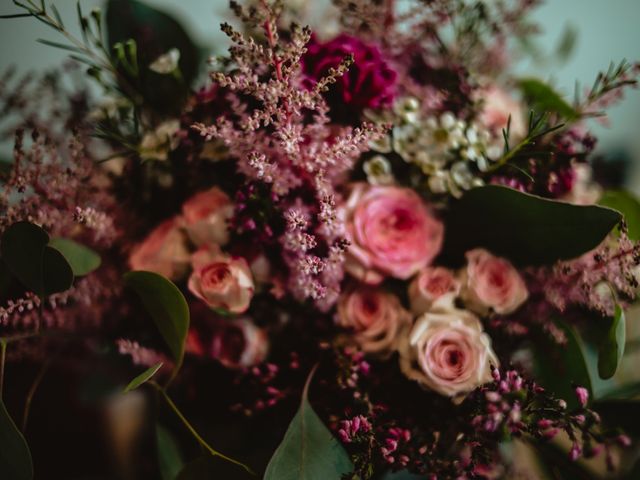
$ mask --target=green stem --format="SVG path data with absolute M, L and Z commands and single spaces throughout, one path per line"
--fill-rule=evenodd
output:
M 4 339 L 0 339 L 0 400 L 2 399 L 3 391 L 4 375 L 4 371 L 6 356 L 7 344 L 8 342 Z
M 255 476 L 256 475 L 251 468 L 244 464 L 221 453 L 211 447 L 201 436 L 195 429 L 178 408 L 166 392 L 166 390 L 154 381 L 150 381 L 149 383 L 160 392 L 167 404 L 199 443 L 213 456 L 217 456 L 244 469 L 250 474 Z
M 37 389 L 42 381 L 52 362 L 53 358 L 54 357 L 50 357 L 42 366 L 30 388 L 26 398 L 25 403 L 22 422 L 22 430 L 23 434 L 26 433 L 26 429 L 32 401 Z

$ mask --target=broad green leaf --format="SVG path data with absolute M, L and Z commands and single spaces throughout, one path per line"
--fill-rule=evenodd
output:
M 353 471 L 353 465 L 347 453 L 339 442 L 333 436 L 314 411 L 308 400 L 308 393 L 309 379 L 305 388 L 301 404 L 298 411 L 291 422 L 283 440 L 275 452 L 268 465 L 265 473 L 264 480 L 340 480 L 342 476 Z
M 454 204 L 446 220 L 444 255 L 455 261 L 461 260 L 465 252 L 476 247 L 484 247 L 498 255 L 506 257 L 521 265 L 552 264 L 558 260 L 578 257 L 599 245 L 622 218 L 619 212 L 608 208 L 596 206 L 579 206 L 542 198 L 502 186 L 490 185 L 473 189 L 465 193 L 461 199 Z
M 31 454 L 28 446 L 22 434 L 17 428 L 10 416 L 2 400 L 0 400 L 0 477 L 15 480 L 31 480 L 34 474 Z
M 9 269 L 26 288 L 41 296 L 62 292 L 70 288 L 73 283 L 73 271 L 63 254 L 48 245 L 50 236 L 40 227 L 28 222 L 17 222 L 6 229 L 2 237 L 0 248 L 3 260 Z
M 625 315 L 623 310 L 618 303 L 615 307 L 615 312 L 609 328 L 605 337 L 599 345 L 598 356 L 598 370 L 599 376 L 603 379 L 609 379 L 614 375 L 623 356 L 625 347 L 626 335 Z
M 83 276 L 88 274 L 97 269 L 101 263 L 101 259 L 99 255 L 91 249 L 72 240 L 58 237 L 55 237 L 48 244 L 62 253 L 69 263 L 75 276 Z
M 160 474 L 163 480 L 175 480 L 182 469 L 184 465 L 181 453 L 175 440 L 169 431 L 160 424 L 156 424 L 156 444 L 157 448 Z
M 559 114 L 567 120 L 574 120 L 580 117 L 580 113 L 569 104 L 552 88 L 541 80 L 534 78 L 524 78 L 519 80 L 518 84 L 523 94 L 530 104 L 536 110 L 541 110 L 547 112 L 554 112 Z
M 134 378 L 124 389 L 124 393 L 126 393 L 136 389 L 151 379 L 158 371 L 164 363 L 160 362 L 152 366 L 147 369 L 139 375 Z
M 624 218 L 628 228 L 628 234 L 630 239 L 635 241 L 640 240 L 640 201 L 632 194 L 625 190 L 609 190 L 604 192 L 599 204 L 621 212 Z
M 573 327 L 562 322 L 557 322 L 558 327 L 564 331 L 567 338 L 567 345 L 559 345 L 549 341 L 536 343 L 534 350 L 534 357 L 536 364 L 536 379 L 544 387 L 558 398 L 565 400 L 570 407 L 578 407 L 578 402 L 575 394 L 574 385 L 578 385 L 587 388 L 589 392 L 593 393 L 592 377 L 586 356 L 587 350 L 582 339 Z
M 635 382 L 625 384 L 612 388 L 611 388 L 601 395 L 600 399 L 604 401 L 609 400 L 626 400 L 637 399 L 640 395 L 640 382 Z
M 135 291 L 141 299 L 144 306 L 154 320 L 176 363 L 176 371 L 180 368 L 184 354 L 184 347 L 190 319 L 188 305 L 182 293 L 171 281 L 156 273 L 144 271 L 133 271 L 124 275 L 125 285 Z

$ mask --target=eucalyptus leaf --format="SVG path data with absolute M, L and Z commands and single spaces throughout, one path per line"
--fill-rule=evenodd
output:
M 353 465 L 347 453 L 339 442 L 333 437 L 331 433 L 314 411 L 308 400 L 309 379 L 303 393 L 302 401 L 298 411 L 291 422 L 283 440 L 275 452 L 268 465 L 265 473 L 264 480 L 339 480 L 345 475 L 353 471 Z
M 178 476 L 184 465 L 181 453 L 175 440 L 169 431 L 161 425 L 157 423 L 156 428 L 156 443 L 158 455 L 159 469 L 162 480 L 175 480 Z
M 126 393 L 136 389 L 151 379 L 158 371 L 163 365 L 163 362 L 160 362 L 152 366 L 147 369 L 139 375 L 134 378 L 124 389 L 124 393 Z
M 0 248 L 3 261 L 16 278 L 28 289 L 41 296 L 62 292 L 70 288 L 73 283 L 73 271 L 63 254 L 48 245 L 50 236 L 40 227 L 28 222 L 17 222 L 6 229 L 1 239 Z
M 622 218 L 621 213 L 608 208 L 596 206 L 579 206 L 543 198 L 502 186 L 491 185 L 472 189 L 465 193 L 462 198 L 453 205 L 446 219 L 446 234 L 443 255 L 450 257 L 452 261 L 461 261 L 465 252 L 476 247 L 486 248 L 495 254 L 506 257 L 520 265 L 532 265 L 551 264 L 559 260 L 575 258 L 597 247 Z
M 181 366 L 184 354 L 184 348 L 190 320 L 188 305 L 181 291 L 168 279 L 154 272 L 140 271 L 133 271 L 124 275 L 124 281 L 125 285 L 135 291 L 141 299 L 143 304 L 153 319 L 168 347 L 176 363 L 176 372 Z
M 578 332 L 571 325 L 558 321 L 557 326 L 564 331 L 567 341 L 565 345 L 559 345 L 551 340 L 536 342 L 534 348 L 536 379 L 541 385 L 554 394 L 557 398 L 565 400 L 570 408 L 578 407 L 578 403 L 573 385 L 585 387 L 591 393 L 593 392 L 592 373 L 589 368 L 588 351 Z
M 20 432 L 11 418 L 2 400 L 0 398 L 0 473 L 3 478 L 14 480 L 31 480 L 34 474 L 31 453 L 22 433 Z
M 541 110 L 547 112 L 553 112 L 557 113 L 567 120 L 575 120 L 580 117 L 580 113 L 564 100 L 561 95 L 557 93 L 554 89 L 539 79 L 533 78 L 524 78 L 519 80 L 518 85 L 526 99 L 535 110 Z
M 75 276 L 83 276 L 88 274 L 97 269 L 101 263 L 101 258 L 96 252 L 91 249 L 72 240 L 64 238 L 56 237 L 49 242 L 49 245 L 62 253 L 69 263 Z
M 614 315 L 606 335 L 599 346 L 598 357 L 598 370 L 599 376 L 603 379 L 609 379 L 614 375 L 623 356 L 626 339 L 626 325 L 624 310 L 616 303 Z
M 628 229 L 628 235 L 630 239 L 635 241 L 640 240 L 640 201 L 631 193 L 625 190 L 609 190 L 604 192 L 599 204 L 616 210 L 622 213 Z

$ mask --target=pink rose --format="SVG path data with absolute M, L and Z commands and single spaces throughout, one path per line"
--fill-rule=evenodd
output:
M 526 134 L 522 105 L 512 97 L 509 93 L 502 89 L 495 86 L 490 86 L 479 93 L 480 100 L 484 103 L 482 111 L 480 115 L 480 122 L 488 129 L 498 133 L 507 127 L 509 116 L 511 116 L 511 125 L 510 132 L 512 138 L 523 138 Z
M 453 272 L 443 267 L 427 267 L 419 272 L 410 285 L 408 293 L 412 312 L 417 315 L 421 314 L 429 310 L 433 307 L 443 309 L 453 307 L 454 300 L 460 292 L 461 284 L 455 276 Z
M 494 256 L 484 249 L 475 249 L 466 253 L 467 260 L 465 298 L 469 303 L 470 307 L 482 312 L 488 308 L 492 308 L 497 314 L 508 314 L 513 312 L 528 299 L 528 290 L 522 278 L 518 272 L 508 260 Z
M 411 189 L 392 186 L 368 186 L 362 182 L 354 186 L 345 208 L 347 236 L 351 244 L 347 253 L 345 267 L 350 274 L 366 283 L 373 284 L 380 283 L 386 274 L 401 279 L 407 279 L 430 263 L 440 250 L 443 238 L 443 225 L 432 214 L 418 195 Z
M 454 397 L 458 397 L 491 380 L 491 365 L 498 366 L 498 360 L 491 348 L 490 338 L 484 333 L 479 319 L 467 310 L 451 310 L 446 312 L 428 312 L 418 318 L 408 337 L 399 348 L 401 369 L 407 377 L 419 382 L 424 386 L 443 395 Z
M 211 356 L 216 359 L 226 367 L 232 369 L 246 368 L 259 363 L 265 359 L 268 351 L 268 339 L 266 333 L 261 329 L 256 326 L 249 320 L 245 318 L 240 318 L 232 320 L 220 322 L 219 328 L 213 334 L 210 351 Z
M 134 247 L 130 253 L 128 262 L 131 270 L 142 270 L 155 272 L 172 280 L 179 279 L 187 273 L 189 262 L 189 252 L 186 245 L 186 239 L 178 224 L 178 218 L 174 217 L 163 222 L 159 225 L 139 244 Z
M 193 271 L 188 281 L 188 288 L 194 295 L 202 300 L 209 306 L 213 308 L 221 308 L 234 313 L 242 313 L 248 309 L 254 290 L 254 284 L 249 266 L 243 258 L 233 258 L 223 253 L 217 245 L 213 245 L 209 248 L 201 248 L 192 255 L 192 261 Z
M 340 326 L 351 329 L 354 333 L 354 338 L 364 352 L 385 354 L 391 352 L 395 347 L 400 330 L 411 321 L 409 313 L 403 309 L 398 298 L 392 294 L 373 287 L 363 286 L 343 293 L 338 303 L 337 312 L 337 322 Z
M 191 240 L 198 247 L 206 244 L 213 243 L 223 245 L 227 243 L 229 235 L 227 223 L 233 212 L 233 205 L 227 195 L 216 186 L 208 190 L 197 193 L 186 201 L 182 207 L 182 213 L 184 225 Z

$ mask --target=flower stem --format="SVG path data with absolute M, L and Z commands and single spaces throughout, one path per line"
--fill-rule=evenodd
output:
M 22 425 L 22 430 L 23 434 L 26 433 L 26 429 L 32 401 L 35 394 L 41 382 L 49 368 L 52 363 L 53 358 L 51 356 L 43 365 L 39 371 L 30 388 L 26 398 L 25 403 L 23 414 Z
M 4 371 L 6 356 L 7 344 L 8 342 L 4 339 L 0 339 L 0 400 L 2 400 L 3 391 L 4 375 Z
M 195 429 L 178 408 L 176 405 L 168 395 L 165 389 L 155 382 L 151 380 L 150 384 L 160 392 L 167 404 L 199 443 L 213 456 L 217 456 L 229 462 L 239 466 L 246 470 L 250 474 L 255 476 L 256 475 L 251 468 L 237 460 L 231 458 L 212 448 L 201 436 Z

